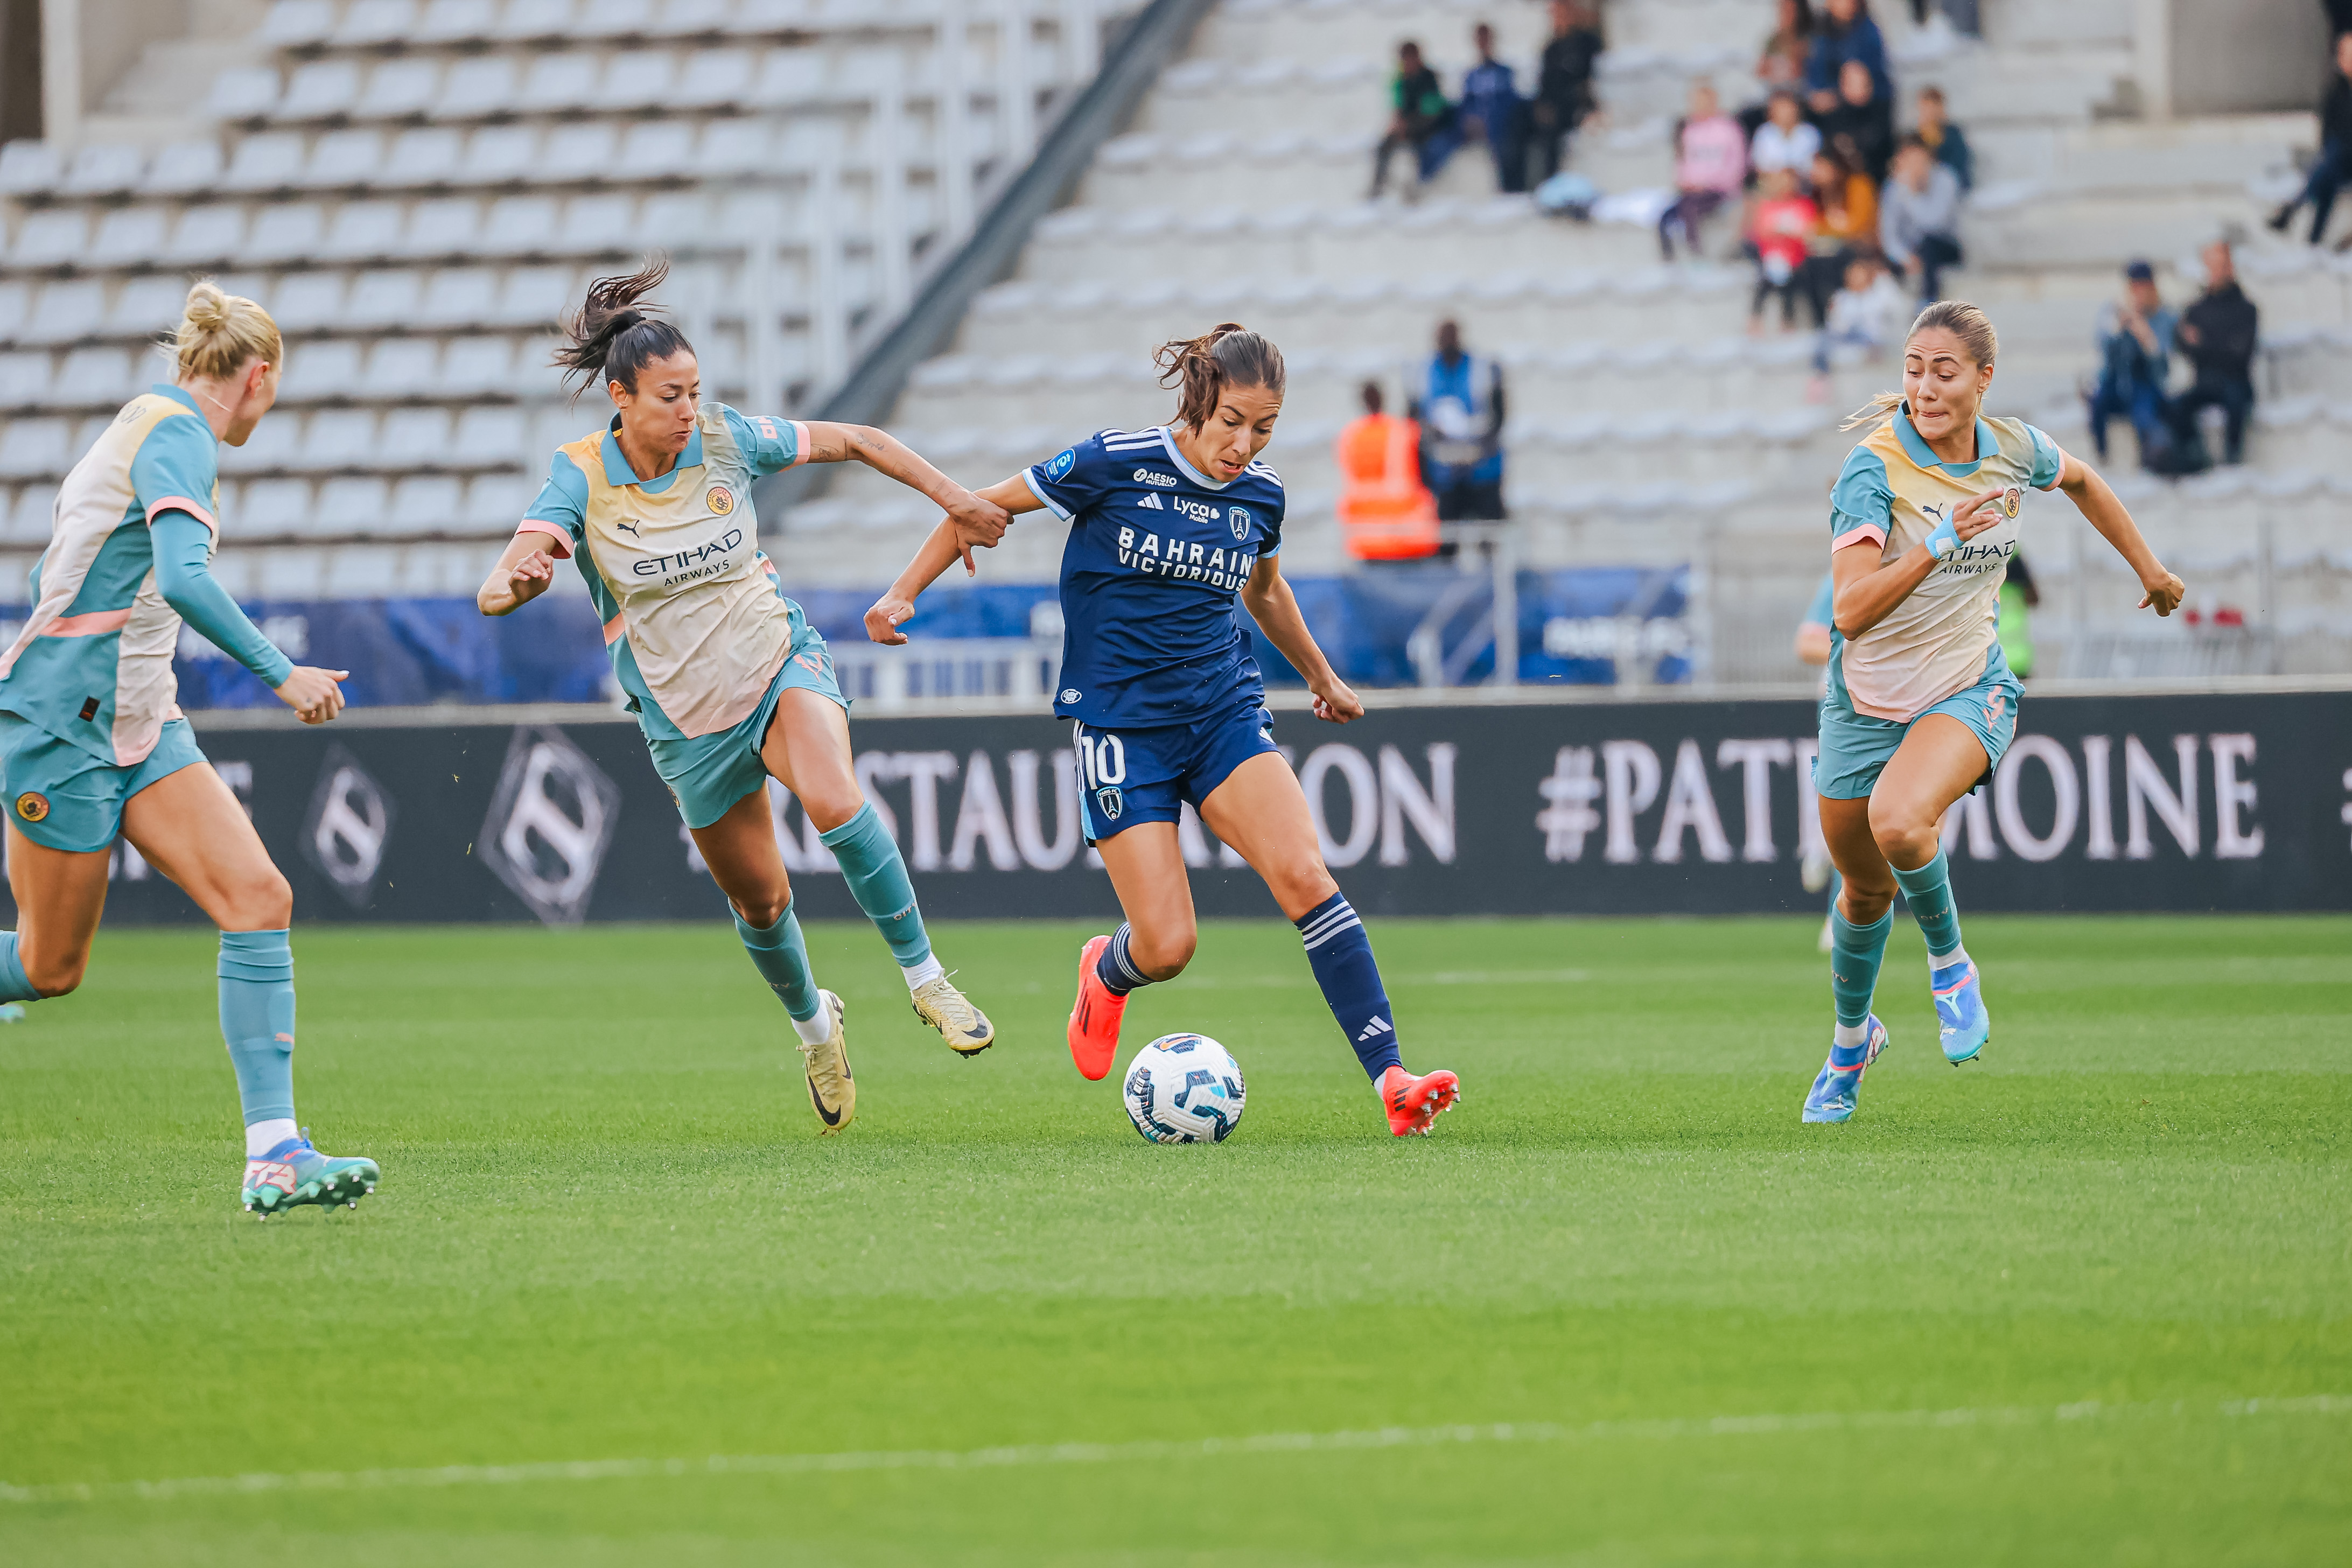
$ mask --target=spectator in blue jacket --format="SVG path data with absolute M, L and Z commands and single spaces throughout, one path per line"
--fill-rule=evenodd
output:
M 1509 194 L 1526 189 L 1525 105 L 1517 90 L 1512 68 L 1494 56 L 1495 30 L 1482 22 L 1473 31 L 1479 61 L 1465 76 L 1459 110 L 1464 119 L 1465 133 L 1483 134 L 1490 149 L 1500 190 Z
M 2167 471 L 2170 440 L 2165 387 L 2169 374 L 2169 353 L 2178 323 L 2177 314 L 2163 303 L 2150 263 L 2135 259 L 2125 268 L 2125 299 L 2103 308 L 2095 338 L 2102 359 L 2098 379 L 2087 396 L 2089 423 L 2095 447 L 2103 464 L 2108 459 L 2107 426 L 2116 416 L 2126 416 L 2138 437 L 2142 466 L 2153 471 Z
M 1436 498 L 1441 521 L 1500 521 L 1506 517 L 1502 490 L 1505 460 L 1500 434 L 1507 418 L 1505 388 L 1499 365 L 1466 353 L 1457 322 L 1446 321 L 1437 328 L 1435 353 L 1419 377 L 1411 404 L 1423 430 L 1422 465 L 1424 482 Z
M 1867 0 L 1826 0 L 1823 16 L 1815 24 L 1806 71 L 1806 83 L 1813 110 L 1828 115 L 1839 107 L 1838 83 L 1842 68 L 1848 60 L 1858 61 L 1869 69 L 1879 99 L 1892 103 L 1895 89 L 1889 71 L 1884 37 L 1868 12 Z

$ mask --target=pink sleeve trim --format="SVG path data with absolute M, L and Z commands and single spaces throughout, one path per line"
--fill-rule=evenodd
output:
M 37 634 L 44 637 L 79 637 L 99 636 L 121 629 L 131 618 L 131 609 L 93 612 L 54 619 Z
M 617 612 L 611 619 L 604 623 L 603 631 L 604 643 L 609 647 L 622 637 L 625 631 L 625 617 Z
M 569 559 L 572 553 L 572 542 L 567 530 L 561 525 L 541 520 L 525 519 L 517 529 L 517 537 L 525 532 L 538 531 L 550 537 L 554 544 L 551 553 L 560 559 Z
M 790 421 L 794 438 L 794 456 L 791 467 L 802 466 L 809 460 L 811 439 L 806 422 Z
M 175 510 L 184 511 L 205 524 L 217 540 L 219 531 L 217 521 L 209 510 L 188 498 L 178 496 L 169 496 L 159 499 L 150 505 L 147 510 L 147 518 L 151 525 L 155 516 L 163 511 Z
M 1834 536 L 1831 544 L 1833 551 L 1862 542 L 1870 542 L 1884 545 L 1886 539 L 1885 529 L 1874 524 L 1860 524 Z

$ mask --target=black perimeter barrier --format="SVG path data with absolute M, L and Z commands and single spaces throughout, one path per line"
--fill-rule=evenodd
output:
M 1780 700 L 1397 707 L 1341 728 L 1279 710 L 1275 731 L 1308 791 L 1337 879 L 1361 910 L 1388 915 L 1719 913 L 1817 910 L 1800 881 L 1801 857 L 1815 837 L 1808 779 L 1817 724 L 1811 701 Z M 698 861 L 632 721 L 573 709 L 551 712 L 476 710 L 432 724 L 235 728 L 194 715 L 205 751 L 247 807 L 294 889 L 297 921 L 443 922 L 723 919 L 726 906 Z M 1983 910 L 2275 910 L 2352 909 L 2352 689 L 2155 696 L 2027 696 L 2019 735 L 1996 779 L 1956 805 L 1944 835 L 1963 908 Z M 1081 784 L 1067 723 L 1026 716 L 853 719 L 857 773 L 907 854 L 924 908 L 935 917 L 1104 917 L 1117 907 L 1107 878 L 1079 837 L 1078 790 L 1095 790 L 1100 811 L 1119 808 L 1117 757 L 1097 755 L 1093 784 Z M 1277 912 L 1259 881 L 1189 816 L 1181 829 L 1202 914 L 1262 916 Z M 795 804 L 771 789 L 800 911 L 809 917 L 856 917 L 848 890 Z M 195 908 L 126 845 L 118 845 L 106 917 L 116 923 L 197 921 Z

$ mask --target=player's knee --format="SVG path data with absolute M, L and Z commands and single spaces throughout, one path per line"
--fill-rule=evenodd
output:
M 1267 879 L 1270 889 L 1284 910 L 1297 910 L 1302 916 L 1329 899 L 1338 891 L 1337 885 L 1318 854 L 1307 854 L 1291 862 L 1272 868 Z
M 853 782 L 840 786 L 801 791 L 799 796 L 803 811 L 820 833 L 830 832 L 851 821 L 866 804 L 862 794 Z
M 774 927 L 790 907 L 791 896 L 788 888 L 756 897 L 740 897 L 730 900 L 731 906 L 743 921 L 757 930 L 767 931 Z
M 262 870 L 238 878 L 224 890 L 226 906 L 219 922 L 223 930 L 266 931 L 285 929 L 290 925 L 291 901 L 290 885 L 273 865 Z
M 1884 822 L 1874 818 L 1873 834 L 1881 853 L 1891 866 L 1910 868 L 1923 866 L 1932 859 L 1939 846 L 1938 823 L 1934 819 L 1912 820 L 1907 814 L 1899 814 Z
M 1188 929 L 1179 932 L 1160 933 L 1148 937 L 1139 931 L 1130 936 L 1129 952 L 1130 958 L 1149 979 L 1156 983 L 1173 979 L 1181 974 L 1196 952 L 1197 931 Z
M 1849 880 L 1841 895 L 1840 910 L 1850 924 L 1873 925 L 1886 914 L 1892 904 L 1892 890 L 1861 888 Z

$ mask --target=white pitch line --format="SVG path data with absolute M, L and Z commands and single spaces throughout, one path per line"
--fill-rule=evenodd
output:
M 963 1450 L 908 1450 L 564 1461 L 420 1468 L 276 1473 L 150 1480 L 15 1485 L 0 1482 L 0 1501 L 25 1504 L 314 1491 L 459 1487 L 695 1476 L 783 1475 L 912 1469 L 982 1469 L 1461 1445 L 1633 1441 L 1924 1428 L 1995 1427 L 2176 1415 L 2240 1418 L 2261 1415 L 2352 1414 L 2352 1396 L 2326 1394 L 2191 1405 L 2185 1401 L 2116 1404 L 2090 1401 L 2051 1406 L 1756 1415 L 1562 1424 L 1543 1422 L 1401 1427 L 1173 1441 L 1017 1446 Z

